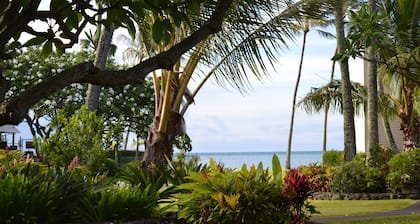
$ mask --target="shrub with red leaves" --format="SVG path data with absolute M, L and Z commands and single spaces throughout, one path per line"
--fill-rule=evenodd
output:
M 284 179 L 284 183 L 282 191 L 283 195 L 289 202 L 291 206 L 290 209 L 291 215 L 291 219 L 292 223 L 305 223 L 309 218 L 308 212 L 312 214 L 316 212 L 313 206 L 307 203 L 307 199 L 312 195 L 312 186 L 309 180 L 305 175 L 301 175 L 299 169 L 291 169 L 288 174 Z

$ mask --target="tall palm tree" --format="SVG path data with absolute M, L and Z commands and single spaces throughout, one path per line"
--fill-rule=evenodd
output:
M 370 160 L 371 156 L 370 150 L 379 144 L 378 121 L 378 108 L 377 85 L 377 65 L 376 54 L 375 56 L 377 50 L 374 45 L 368 47 L 367 52 L 367 58 L 369 59 L 366 63 L 368 64 L 367 73 L 367 93 L 368 98 L 367 103 L 367 137 L 366 158 L 366 162 L 368 165 Z M 370 13 L 376 13 L 376 0 L 369 0 L 368 2 Z
M 148 170 L 165 165 L 166 161 L 165 157 L 172 158 L 172 146 L 176 137 L 185 134 L 183 116 L 188 108 L 193 103 L 194 97 L 209 78 L 214 78 L 217 83 L 223 86 L 230 85 L 237 87 L 241 91 L 246 91 L 250 84 L 247 75 L 252 74 L 261 80 L 267 73 L 266 63 L 274 63 L 276 56 L 275 52 L 285 46 L 287 40 L 293 39 L 294 34 L 293 25 L 300 20 L 304 14 L 308 18 L 319 16 L 321 7 L 310 4 L 319 2 L 314 0 L 303 0 L 296 3 L 288 0 L 279 1 L 275 0 L 261 0 L 257 1 L 235 1 L 234 7 L 226 18 L 221 31 L 202 42 L 188 55 L 181 59 L 172 70 L 161 71 L 161 74 L 154 73 L 156 108 L 155 119 L 149 131 L 149 136 L 146 142 L 146 151 L 143 159 L 144 165 Z M 183 32 L 189 32 L 187 28 L 183 30 L 175 30 L 167 47 L 183 38 Z M 165 50 L 165 46 L 158 43 L 158 45 L 142 47 L 148 51 L 146 55 Z M 189 91 L 188 86 L 194 74 L 194 80 L 201 80 L 199 84 L 194 91 Z M 207 15 L 205 11 L 195 18 L 200 21 L 200 16 Z M 193 20 L 191 24 L 200 23 Z M 200 62 L 200 70 L 196 68 Z
M 342 57 L 339 61 L 340 70 L 341 74 L 342 96 L 343 102 L 344 142 L 344 161 L 351 161 L 356 153 L 355 125 L 354 124 L 354 111 L 352 103 L 351 87 L 348 62 L 348 57 Z M 346 39 L 344 29 L 344 24 L 345 12 L 346 4 L 342 0 L 337 0 L 334 9 L 334 14 L 336 31 L 337 49 L 337 55 L 343 55 L 346 50 Z
M 305 51 L 307 36 L 310 30 L 310 27 L 319 26 L 325 27 L 325 26 L 329 25 L 330 21 L 324 18 L 325 19 L 319 20 L 313 20 L 305 19 L 302 24 L 298 26 L 299 28 L 303 33 L 302 45 L 299 66 L 293 96 L 292 104 L 292 108 L 290 124 L 288 142 L 286 154 L 285 167 L 286 169 L 290 169 L 291 157 L 291 151 L 293 131 L 294 124 L 294 120 L 296 105 L 296 101 L 298 90 L 299 85 L 301 77 L 303 62 Z M 318 31 L 324 36 L 330 38 L 331 36 L 330 34 L 322 31 Z

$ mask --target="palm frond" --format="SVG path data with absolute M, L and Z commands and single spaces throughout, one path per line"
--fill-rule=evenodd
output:
M 250 8 L 255 6 L 248 5 L 247 1 L 241 1 L 234 7 L 226 20 L 222 31 L 211 38 L 208 50 L 204 55 L 204 64 L 211 70 L 205 76 L 212 75 L 218 84 L 224 87 L 228 85 L 236 87 L 243 92 L 250 88 L 249 75 L 251 73 L 259 80 L 268 75 L 267 63 L 273 67 L 276 57 L 281 50 L 286 48 L 290 41 L 294 41 L 294 37 L 296 33 L 294 27 L 296 23 L 301 21 L 305 18 L 318 18 L 325 13 L 319 5 L 323 1 L 313 0 L 303 0 L 296 3 L 287 0 L 279 1 L 261 0 L 256 2 L 260 2 L 258 9 Z M 264 17 L 270 16 L 269 19 L 261 17 L 261 9 L 270 10 L 263 13 Z M 252 12 L 247 17 L 246 12 Z

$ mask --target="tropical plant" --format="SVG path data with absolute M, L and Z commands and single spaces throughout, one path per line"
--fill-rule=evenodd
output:
M 373 46 L 378 46 L 378 75 L 385 77 L 380 80 L 391 80 L 387 86 L 390 90 L 390 98 L 399 109 L 398 116 L 400 119 L 404 142 L 404 150 L 411 150 L 415 148 L 420 139 L 420 127 L 419 114 L 416 108 L 415 94 L 418 94 L 418 85 L 420 81 L 418 77 L 420 60 L 418 54 L 418 47 L 420 42 L 419 13 L 419 1 L 402 0 L 400 1 L 379 1 L 378 13 L 372 13 L 365 7 L 351 15 L 352 25 L 350 31 L 350 36 L 352 41 L 348 51 L 350 55 L 362 57 L 363 51 L 362 49 Z
M 82 107 L 75 115 L 68 119 L 60 112 L 52 123 L 55 132 L 48 138 L 44 138 L 41 143 L 41 150 L 40 154 L 48 164 L 61 167 L 66 167 L 75 158 L 77 158 L 78 162 L 91 167 L 91 168 L 98 167 L 98 163 L 105 161 L 105 148 L 103 144 L 104 128 L 103 117 L 96 116 L 95 112 L 87 113 L 86 107 Z M 97 170 L 91 170 L 96 174 Z
M 299 24 L 299 28 L 303 32 L 303 36 L 301 53 L 299 67 L 294 91 L 293 96 L 292 107 L 291 120 L 290 124 L 288 142 L 286 154 L 286 158 L 285 167 L 286 169 L 290 169 L 291 155 L 291 149 L 294 122 L 294 118 L 296 106 L 296 102 L 297 94 L 301 76 L 302 71 L 303 61 L 305 51 L 307 35 L 312 27 L 320 26 L 324 26 L 324 27 L 330 23 L 327 19 L 319 20 L 313 20 L 305 19 L 302 24 Z M 319 32 L 325 37 L 329 37 L 330 38 L 334 36 L 326 32 L 320 31 Z
M 46 171 L 41 169 L 32 169 L 30 174 L 20 173 L 6 175 L 0 182 L 0 198 L 2 198 L 0 205 L 0 218 L 3 223 L 73 223 L 79 221 L 79 217 L 76 210 L 78 201 L 87 189 L 88 183 L 84 181 L 85 177 L 76 170 L 68 171 L 61 169 L 50 169 Z
M 316 164 L 310 164 L 307 166 L 299 167 L 300 171 L 300 174 L 306 176 L 312 187 L 312 190 L 316 192 L 329 192 L 330 190 L 330 177 L 327 172 L 329 167 L 323 166 Z
M 380 168 L 370 167 L 366 166 L 365 161 L 355 160 L 351 160 L 353 161 L 343 164 L 333 171 L 331 178 L 331 186 L 332 190 L 336 192 L 353 193 L 381 193 L 386 191 L 385 177 L 379 169 Z
M 212 159 L 208 168 L 200 172 L 192 172 L 187 178 L 191 181 L 177 186 L 183 193 L 177 196 L 178 198 L 177 204 L 180 208 L 179 218 L 185 218 L 188 223 L 282 223 L 289 220 L 289 206 L 287 202 L 281 194 L 281 179 L 273 178 L 281 173 L 281 169 L 271 174 L 268 169 L 264 170 L 261 163 L 256 167 L 252 165 L 249 169 L 245 164 L 240 170 L 222 169 Z M 274 161 L 279 164 L 278 157 Z M 277 163 L 276 167 L 281 167 Z
M 230 84 L 245 92 L 250 83 L 247 75 L 251 72 L 260 80 L 266 71 L 265 58 L 271 62 L 275 60 L 274 51 L 285 45 L 287 39 L 292 39 L 294 32 L 292 28 L 294 22 L 299 20 L 304 13 L 308 18 L 315 15 L 319 16 L 319 10 L 313 10 L 314 6 L 312 1 L 301 1 L 291 4 L 287 1 L 268 1 L 234 2 L 233 9 L 227 16 L 222 26 L 222 32 L 216 34 L 201 42 L 188 57 L 179 60 L 172 69 L 162 71 L 160 75 L 153 73 L 155 88 L 155 118 L 149 132 L 144 159 L 146 167 L 162 166 L 166 164 L 165 157 L 172 158 L 172 145 L 176 136 L 185 134 L 183 116 L 193 102 L 195 96 L 207 80 L 211 77 L 215 78 L 217 82 L 223 86 Z M 173 29 L 171 38 L 165 41 L 156 38 L 152 35 L 154 43 L 147 45 L 138 45 L 140 52 L 136 54 L 137 59 L 144 59 L 169 48 L 185 38 L 190 31 L 186 25 L 178 26 L 171 25 L 171 15 L 158 17 L 152 16 L 151 21 L 159 20 Z M 191 14 L 196 16 L 191 24 L 199 23 L 203 19 L 202 15 L 207 15 L 206 8 L 202 8 L 202 14 Z M 194 91 L 188 91 L 189 82 L 194 79 L 200 82 Z M 153 26 L 143 27 L 146 34 L 153 33 Z M 202 77 L 194 77 L 201 72 L 196 69 L 198 65 L 203 68 Z M 141 35 L 142 43 L 149 43 L 144 41 L 149 35 Z M 130 53 L 137 51 L 130 49 Z
M 331 150 L 324 153 L 323 154 L 323 165 L 328 167 L 329 166 L 338 166 L 342 164 L 344 160 L 344 153 L 341 151 Z
M 144 188 L 137 187 L 125 182 L 120 181 L 110 186 L 104 188 L 98 191 L 92 190 L 88 191 L 80 200 L 80 203 L 78 207 L 78 213 L 85 222 L 93 223 L 104 222 L 109 222 L 120 223 L 128 221 L 141 220 L 139 219 L 154 217 L 156 214 L 158 206 L 158 201 L 159 197 L 157 192 L 150 185 Z
M 344 145 L 344 161 L 348 162 L 352 160 L 356 153 L 355 131 L 354 120 L 354 111 L 352 102 L 351 87 L 350 77 L 348 63 L 348 57 L 341 57 L 345 53 L 346 47 L 346 40 L 344 26 L 345 12 L 347 7 L 347 3 L 343 1 L 335 1 L 334 7 L 334 13 L 337 45 L 336 52 L 337 57 L 334 59 L 338 59 L 341 75 L 341 91 L 343 103 L 342 106 L 343 113 Z
M 420 149 L 416 149 L 412 151 L 404 152 L 395 155 L 388 161 L 389 168 L 389 172 L 386 178 L 387 185 L 390 190 L 395 192 L 399 192 L 406 187 L 414 184 L 420 184 L 420 176 L 418 171 L 420 168 Z

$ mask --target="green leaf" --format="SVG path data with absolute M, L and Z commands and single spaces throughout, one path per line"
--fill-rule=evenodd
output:
M 51 41 L 47 41 L 43 46 L 42 51 L 42 53 L 41 51 L 43 57 L 47 57 L 52 51 L 52 43 Z
M 153 25 L 152 28 L 152 37 L 155 43 L 160 43 L 162 39 L 162 35 L 164 26 L 161 20 L 156 20 Z
M 44 42 L 45 42 L 46 38 L 43 36 L 39 36 L 35 37 L 27 41 L 24 45 L 24 47 L 34 46 L 35 45 L 39 45 Z
M 280 162 L 278 156 L 275 154 L 273 154 L 272 161 L 272 167 L 273 177 L 275 181 L 281 181 L 282 174 L 282 170 Z

